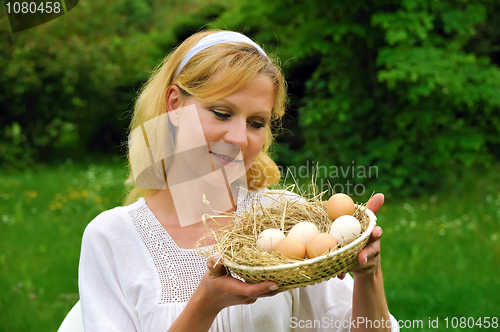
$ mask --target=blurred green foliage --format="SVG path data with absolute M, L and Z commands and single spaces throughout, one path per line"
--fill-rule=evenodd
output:
M 250 0 L 222 16 L 221 20 L 230 27 L 244 26 L 260 42 L 271 47 L 280 55 L 287 73 L 298 73 L 302 67 L 302 79 L 305 83 L 300 98 L 296 101 L 298 124 L 293 131 L 296 135 L 302 131 L 303 138 L 295 148 L 284 141 L 285 148 L 276 151 L 281 163 L 303 164 L 306 159 L 314 160 L 323 165 L 348 166 L 352 164 L 366 167 L 376 165 L 379 174 L 377 179 L 362 177 L 354 179 L 358 184 L 376 181 L 377 190 L 400 195 L 421 194 L 459 178 L 464 169 L 479 165 L 486 166 L 499 157 L 500 135 L 500 44 L 500 19 L 498 2 L 485 0 L 447 0 L 361 1 L 337 2 L 318 0 L 304 2 L 287 0 L 269 2 L 256 0 Z
M 148 73 L 165 54 L 178 43 L 174 33 L 183 29 L 172 30 L 176 23 L 184 26 L 185 13 L 196 12 L 203 7 L 195 0 L 187 2 L 150 0 L 146 1 L 120 0 L 107 1 L 99 0 L 90 2 L 81 2 L 71 12 L 43 25 L 14 34 L 5 32 L 0 43 L 0 110 L 4 115 L 0 130 L 0 161 L 5 165 L 20 167 L 32 164 L 36 161 L 53 161 L 63 154 L 76 158 L 90 151 L 118 152 L 128 124 L 128 115 L 133 106 L 136 91 L 147 78 Z M 0 19 L 0 26 L 8 29 L 8 17 L 4 14 Z M 192 15 L 194 21 L 198 16 Z
M 228 28 L 244 32 L 280 57 L 290 86 L 291 108 L 284 122 L 285 132 L 279 139 L 275 152 L 278 163 L 285 166 L 299 166 L 312 159 L 321 165 L 377 167 L 377 178 L 357 174 L 353 179 L 340 178 L 334 180 L 376 185 L 377 190 L 400 195 L 422 194 L 459 180 L 463 170 L 476 166 L 487 167 L 500 156 L 500 20 L 500 3 L 491 0 L 399 0 L 334 2 L 325 0 L 298 1 L 292 0 L 243 0 L 237 3 L 223 0 L 181 2 L 176 0 L 166 1 L 99 0 L 79 4 L 74 10 L 52 22 L 17 34 L 6 34 L 5 43 L 0 44 L 0 109 L 6 115 L 0 129 L 0 161 L 6 165 L 23 166 L 35 161 L 50 161 L 66 155 L 77 157 L 92 151 L 118 152 L 124 136 L 135 93 L 161 58 L 186 37 L 204 27 Z M 7 24 L 5 15 L 0 23 Z

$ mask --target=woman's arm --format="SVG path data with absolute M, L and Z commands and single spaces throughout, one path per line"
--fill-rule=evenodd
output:
M 217 315 L 223 308 L 235 305 L 248 304 L 254 303 L 258 298 L 276 295 L 280 291 L 276 291 L 277 285 L 276 283 L 268 281 L 256 284 L 247 284 L 230 276 L 226 269 L 221 263 L 217 263 L 218 257 L 207 260 L 207 264 L 208 270 L 203 277 L 199 285 L 188 302 L 185 308 L 175 321 L 168 331 L 173 332 L 187 331 L 194 332 L 208 331 Z
M 352 319 L 354 322 L 352 331 L 390 331 L 390 320 L 389 313 L 385 297 L 382 273 L 380 262 L 380 256 L 375 248 L 379 248 L 379 236 L 383 232 L 378 226 L 372 235 L 372 240 L 376 238 L 370 245 L 374 245 L 368 250 L 373 250 L 376 252 L 371 251 L 367 256 L 363 255 L 362 257 L 358 256 L 358 260 L 360 261 L 359 270 L 353 272 L 354 280 Z M 363 265 L 362 263 L 366 257 L 370 257 Z
M 353 303 L 352 312 L 352 322 L 351 326 L 353 331 L 390 331 L 390 317 L 385 297 L 382 273 L 380 261 L 380 238 L 382 234 L 382 229 L 376 226 L 372 232 L 368 245 L 362 250 L 358 256 L 359 264 L 354 267 L 351 271 L 354 277 Z M 375 213 L 377 213 L 383 204 L 385 197 L 381 194 L 377 194 L 368 202 L 367 207 Z
M 136 312 L 128 303 L 120 282 L 120 276 L 115 266 L 122 264 L 124 259 L 134 260 L 123 248 L 120 243 L 127 241 L 114 241 L 120 238 L 126 238 L 123 227 L 116 227 L 121 225 L 120 221 L 116 214 L 110 211 L 106 211 L 94 219 L 86 228 L 82 240 L 82 245 L 79 266 L 79 289 L 83 320 L 85 331 L 100 332 L 127 332 L 136 331 L 140 325 Z

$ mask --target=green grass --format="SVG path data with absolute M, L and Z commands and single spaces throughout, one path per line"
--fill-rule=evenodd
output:
M 382 245 L 382 260 L 387 298 L 391 312 L 399 320 L 422 320 L 424 327 L 414 331 L 437 330 L 428 328 L 429 319 L 439 318 L 439 330 L 453 330 L 450 320 L 454 317 L 500 317 L 500 279 L 498 275 L 500 263 L 500 195 L 498 188 L 500 177 L 497 167 L 496 172 L 472 176 L 460 182 L 452 192 L 444 192 L 419 199 L 388 201 L 378 215 L 378 223 L 384 230 Z M 78 297 L 77 272 L 82 233 L 87 223 L 102 211 L 121 204 L 124 177 L 124 162 L 116 160 L 92 164 L 63 164 L 59 166 L 39 167 L 28 172 L 0 172 L 0 322 L 0 331 L 55 331 Z M 445 329 L 445 317 L 449 317 L 449 327 Z
M 57 167 L 38 167 L 28 172 L 16 173 L 0 173 L 0 272 L 0 331 L 56 331 L 68 311 L 78 299 L 78 290 L 77 277 L 81 238 L 85 226 L 100 212 L 120 204 L 122 197 L 124 174 L 124 164 L 119 162 L 102 164 L 81 165 L 63 164 Z
M 440 330 L 445 328 L 445 318 L 448 318 L 450 331 L 452 317 L 473 317 L 477 319 L 483 317 L 500 317 L 500 279 L 498 275 L 500 263 L 500 209 L 499 174 L 498 169 L 486 175 L 474 176 L 462 181 L 458 190 L 429 196 L 429 198 L 397 203 L 388 202 L 379 215 L 379 223 L 384 229 L 382 254 L 386 293 L 391 310 L 399 320 L 423 320 L 427 328 L 429 317 L 440 319 Z

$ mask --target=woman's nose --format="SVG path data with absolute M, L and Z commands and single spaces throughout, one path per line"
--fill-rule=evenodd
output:
M 246 121 L 242 119 L 243 120 L 233 121 L 230 125 L 228 130 L 224 136 L 224 141 L 235 144 L 241 149 L 247 146 L 248 142 L 247 131 L 247 126 Z

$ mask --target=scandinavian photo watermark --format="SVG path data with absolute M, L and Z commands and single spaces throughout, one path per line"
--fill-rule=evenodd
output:
M 318 164 L 313 161 L 307 160 L 304 165 L 298 166 L 289 166 L 285 167 L 278 165 L 282 178 L 292 179 L 300 183 L 298 190 L 304 192 L 311 192 L 313 186 L 311 179 L 315 178 L 314 185 L 316 192 L 326 192 L 330 196 L 336 193 L 343 193 L 351 196 L 356 195 L 360 196 L 366 193 L 366 188 L 364 184 L 366 179 L 375 179 L 379 177 L 379 168 L 375 165 L 366 166 L 357 164 L 353 161 L 346 165 L 333 165 L 327 166 Z

